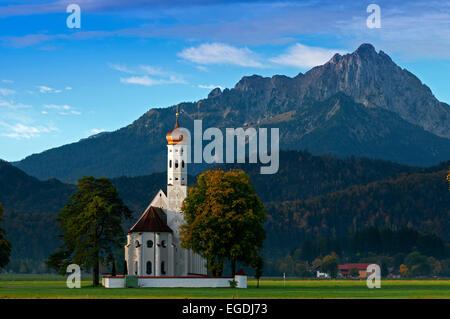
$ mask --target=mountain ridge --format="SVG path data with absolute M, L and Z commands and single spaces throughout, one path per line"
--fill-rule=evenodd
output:
M 363 44 L 353 53 L 342 55 L 336 54 L 330 61 L 292 78 L 281 75 L 266 77 L 255 75 L 243 77 L 232 89 L 213 89 L 207 97 L 195 103 L 187 102 L 180 103 L 182 112 L 181 124 L 192 131 L 193 119 L 203 119 L 203 127 L 280 127 L 280 149 L 309 150 L 316 153 L 333 153 L 342 157 L 351 155 L 366 156 L 390 160 L 410 165 L 428 166 L 450 158 L 450 106 L 437 100 L 427 86 L 411 73 L 395 64 L 389 56 L 382 51 L 377 53 L 371 44 Z M 114 131 L 32 155 L 14 164 L 31 175 L 42 179 L 53 177 L 71 183 L 83 175 L 104 176 L 108 177 L 144 175 L 165 169 L 165 135 L 174 125 L 175 106 L 164 108 L 153 108 L 129 125 Z M 336 98 L 341 102 L 340 108 L 333 108 Z M 353 109 L 354 114 L 342 111 Z

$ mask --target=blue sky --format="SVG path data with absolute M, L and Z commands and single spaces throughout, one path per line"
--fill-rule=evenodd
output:
M 216 86 L 231 88 L 242 76 L 256 74 L 267 76 L 278 74 L 294 76 L 326 61 L 336 52 L 345 53 L 354 51 L 361 43 L 368 42 L 391 56 L 396 63 L 412 72 L 428 85 L 439 100 L 450 103 L 450 1 L 207 1 L 203 0 L 183 1 L 106 0 L 36 1 L 15 0 L 11 1 L 0 1 L 0 158 L 11 161 L 61 145 L 74 142 L 101 131 L 112 131 L 129 124 L 151 108 L 169 106 L 184 101 L 194 101 L 206 97 L 210 90 Z M 81 7 L 81 29 L 69 29 L 66 24 L 66 6 L 73 2 Z M 365 23 L 369 13 L 365 10 L 370 3 L 377 3 L 381 9 L 381 29 L 369 29 Z

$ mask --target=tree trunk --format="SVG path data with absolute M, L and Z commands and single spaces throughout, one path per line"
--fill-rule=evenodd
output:
M 231 261 L 231 265 L 232 275 L 234 278 L 236 271 L 236 260 L 232 258 Z
M 99 285 L 99 260 L 98 256 L 96 256 L 93 269 L 93 286 L 96 287 Z

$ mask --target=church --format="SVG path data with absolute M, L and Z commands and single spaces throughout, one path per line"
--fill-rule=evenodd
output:
M 137 221 L 129 230 L 127 236 L 127 243 L 125 247 L 125 260 L 127 264 L 128 275 L 164 277 L 191 276 L 207 275 L 206 260 L 189 250 L 182 248 L 180 238 L 180 226 L 185 222 L 181 209 L 183 201 L 187 195 L 187 164 L 186 157 L 188 144 L 187 140 L 188 134 L 183 134 L 184 129 L 179 127 L 178 118 L 179 114 L 177 109 L 175 127 L 166 134 L 167 143 L 167 189 L 165 193 L 161 188 Z

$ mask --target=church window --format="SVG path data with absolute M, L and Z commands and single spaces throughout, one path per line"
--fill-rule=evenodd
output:
M 169 163 L 169 168 L 172 168 L 172 160 L 170 160 Z
M 165 263 L 163 260 L 161 263 L 161 274 L 165 275 L 166 273 L 165 267 Z
M 175 168 L 178 168 L 178 160 L 176 160 L 175 163 Z
M 182 168 L 186 167 L 185 166 L 185 163 L 183 159 L 182 161 Z
M 139 274 L 138 273 L 138 263 L 136 260 L 135 265 L 135 275 Z
M 151 261 L 147 261 L 146 266 L 146 272 L 149 276 L 150 275 L 152 274 L 152 263 Z
M 178 178 L 175 178 L 175 180 L 178 180 Z
M 161 242 L 161 246 L 165 248 L 166 246 L 167 248 L 166 242 L 167 241 L 163 240 Z
M 147 242 L 147 246 L 148 248 L 152 248 L 153 246 L 153 241 L 152 240 L 148 240 Z
M 135 242 L 135 246 L 138 247 L 139 247 L 139 242 L 137 239 Z

